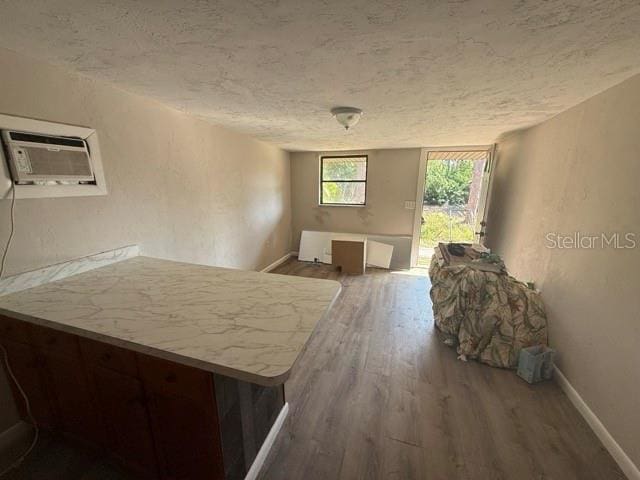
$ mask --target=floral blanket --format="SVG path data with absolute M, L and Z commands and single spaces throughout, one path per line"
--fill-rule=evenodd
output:
M 445 343 L 457 347 L 458 354 L 496 367 L 513 368 L 517 366 L 519 352 L 521 348 L 540 344 L 547 345 L 547 322 L 543 303 L 538 292 L 508 275 L 506 271 L 498 272 L 483 271 L 468 264 L 462 264 L 447 266 L 443 256 L 437 250 L 432 259 L 429 271 L 432 284 L 430 295 L 432 300 L 436 327 L 443 334 Z

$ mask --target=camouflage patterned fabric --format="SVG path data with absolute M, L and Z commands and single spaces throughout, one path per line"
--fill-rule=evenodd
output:
M 517 366 L 519 352 L 521 348 L 540 344 L 547 345 L 547 324 L 544 306 L 539 293 L 513 278 L 505 272 L 498 273 L 483 271 L 468 265 L 445 266 L 441 255 L 435 254 L 432 259 L 429 271 L 432 284 L 430 295 L 432 300 L 436 327 L 442 334 L 446 344 L 457 347 L 458 353 L 496 367 L 513 368 Z

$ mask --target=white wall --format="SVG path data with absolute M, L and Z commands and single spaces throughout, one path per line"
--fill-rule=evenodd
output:
M 363 151 L 356 152 L 368 155 L 367 207 L 318 206 L 319 176 L 319 157 L 326 153 L 316 152 L 291 152 L 293 249 L 298 249 L 301 230 L 312 230 L 385 235 L 400 235 L 411 236 L 413 232 L 414 210 L 404 209 L 404 201 L 415 201 L 421 153 L 421 149 L 391 149 Z M 327 155 L 346 154 L 351 152 L 326 152 Z
M 640 466 L 640 294 L 640 188 L 640 76 L 636 76 L 531 129 L 510 134 L 500 139 L 488 221 L 487 244 L 503 256 L 511 274 L 522 280 L 533 280 L 541 290 L 548 314 L 551 345 L 558 350 L 558 364 L 563 373 L 634 463 Z M 593 235 L 629 232 L 635 234 L 636 249 L 550 249 L 546 236 L 550 233 L 573 234 Z
M 253 269 L 264 267 L 291 250 L 290 155 L 278 148 L 186 115 L 145 98 L 132 95 L 106 84 L 87 79 L 0 49 L 0 113 L 92 127 L 98 132 L 109 196 L 94 197 L 18 200 L 16 204 L 16 232 L 7 262 L 7 273 L 12 274 L 130 244 L 141 244 L 143 254 L 199 263 Z M 4 245 L 9 232 L 9 199 L 0 202 L 0 244 Z M 0 428 L 16 418 L 5 393 L 0 399 Z

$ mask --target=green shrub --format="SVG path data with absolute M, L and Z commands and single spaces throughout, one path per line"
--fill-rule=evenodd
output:
M 443 205 L 447 203 L 450 205 L 466 205 L 469 199 L 470 187 L 473 174 L 473 161 L 469 160 L 430 160 L 427 164 L 426 188 L 424 198 L 426 204 L 431 205 Z

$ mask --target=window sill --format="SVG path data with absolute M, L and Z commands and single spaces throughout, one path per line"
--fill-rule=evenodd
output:
M 363 208 L 368 206 L 365 204 L 318 204 L 319 207 L 337 207 L 358 208 Z

